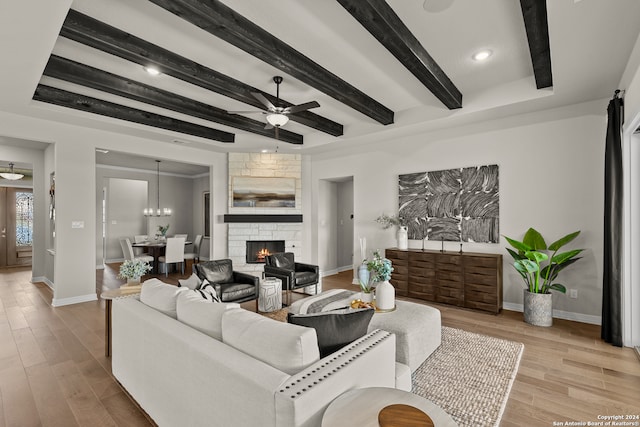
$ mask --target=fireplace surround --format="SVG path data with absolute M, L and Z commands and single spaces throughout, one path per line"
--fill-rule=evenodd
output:
M 264 264 L 265 262 L 264 257 L 271 254 L 285 251 L 285 240 L 246 240 L 246 264 Z

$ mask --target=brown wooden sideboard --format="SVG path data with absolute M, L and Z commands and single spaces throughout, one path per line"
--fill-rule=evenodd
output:
M 391 261 L 394 269 L 390 281 L 396 289 L 396 295 L 420 299 L 427 301 L 486 311 L 498 314 L 502 307 L 502 254 L 463 252 L 456 252 L 414 249 L 402 250 L 395 248 L 385 249 L 385 257 Z

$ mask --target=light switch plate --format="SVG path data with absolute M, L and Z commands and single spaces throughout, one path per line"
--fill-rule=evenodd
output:
M 71 227 L 73 228 L 71 229 L 79 229 L 84 228 L 85 223 L 83 222 L 85 221 L 72 221 Z

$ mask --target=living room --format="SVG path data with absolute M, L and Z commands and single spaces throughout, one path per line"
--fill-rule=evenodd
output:
M 529 63 L 527 78 L 503 85 L 490 94 L 465 91 L 465 107 L 452 113 L 425 95 L 415 95 L 421 108 L 398 111 L 393 126 L 357 122 L 339 138 L 307 133 L 302 148 L 280 141 L 239 133 L 235 146 L 97 116 L 84 112 L 72 112 L 31 99 L 51 53 L 63 56 L 76 49 L 82 54 L 87 48 L 70 41 L 59 42 L 58 35 L 70 7 L 88 13 L 101 9 L 93 3 L 61 0 L 42 5 L 12 5 L 2 19 L 3 40 L 20 39 L 20 43 L 2 46 L 6 63 L 2 80 L 0 160 L 32 165 L 35 212 L 32 281 L 50 283 L 54 308 L 96 301 L 96 265 L 100 259 L 99 167 L 96 148 L 148 158 L 201 166 L 209 170 L 207 187 L 211 192 L 211 238 L 207 244 L 208 259 L 230 257 L 229 226 L 223 216 L 234 212 L 230 199 L 234 155 L 250 153 L 259 162 L 268 162 L 281 156 L 296 156 L 300 165 L 296 213 L 303 217 L 296 241 L 296 258 L 318 264 L 324 275 L 351 270 L 354 266 L 335 257 L 342 219 L 326 208 L 335 205 L 335 186 L 342 182 L 352 182 L 353 228 L 349 248 L 357 259 L 359 238 L 364 237 L 370 250 L 397 247 L 395 231 L 382 229 L 375 221 L 380 214 L 398 214 L 398 175 L 484 165 L 499 166 L 500 206 L 499 234 L 519 238 L 530 227 L 536 227 L 551 241 L 577 229 L 582 232 L 573 245 L 585 249 L 579 264 L 562 272 L 562 281 L 569 289 L 577 290 L 577 298 L 555 293 L 553 303 L 556 318 L 596 326 L 601 324 L 604 261 L 604 148 L 607 124 L 606 107 L 616 89 L 624 89 L 625 119 L 622 137 L 625 169 L 625 228 L 636 228 L 637 201 L 631 198 L 638 166 L 636 129 L 640 126 L 640 47 L 637 23 L 638 7 L 627 1 L 611 8 L 583 0 L 565 6 L 548 5 L 555 72 L 553 89 L 536 89 Z M 639 275 L 630 255 L 640 242 L 630 233 L 625 233 L 622 314 L 625 347 L 640 346 L 640 298 L 632 284 Z M 504 238 L 498 243 L 462 242 L 463 252 L 497 253 L 504 255 L 503 310 L 518 313 L 523 310 L 521 278 L 511 265 Z M 599 68 L 578 89 L 573 75 L 591 68 L 586 39 L 601 47 L 604 22 L 618 25 L 623 33 L 620 46 L 607 52 L 610 71 Z M 297 103 L 316 98 L 316 92 L 306 92 L 306 86 L 285 76 L 281 92 L 295 91 Z M 49 214 L 49 185 L 52 172 L 56 181 L 56 239 L 52 247 Z M 411 239 L 408 247 L 440 250 L 443 242 Z M 334 115 L 347 122 L 359 114 L 341 106 Z M 393 88 L 406 96 L 413 86 L 399 81 Z M 566 37 L 567 28 L 578 28 L 582 42 Z M 403 104 L 381 88 L 380 96 L 391 104 Z M 135 18 L 148 7 L 141 2 L 131 7 Z M 444 242 L 445 251 L 459 251 L 460 242 Z M 260 88 L 272 93 L 271 72 Z M 108 11 L 101 10 L 96 14 L 105 21 L 115 20 Z M 574 61 L 579 65 L 563 72 L 559 65 Z M 156 10 L 145 22 L 168 16 Z M 574 26 L 558 22 L 560 17 L 573 19 Z M 115 57 L 112 72 L 123 65 Z M 196 47 L 202 47 L 206 38 L 200 35 Z M 580 13 L 566 15 L 569 5 Z M 132 33 L 154 32 L 127 28 Z M 177 139 L 190 141 L 186 145 L 173 142 Z M 526 98 L 518 98 L 524 85 Z

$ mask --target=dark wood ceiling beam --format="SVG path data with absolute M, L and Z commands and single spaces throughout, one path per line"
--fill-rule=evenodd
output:
M 394 112 L 340 78 L 249 20 L 217 0 L 148 0 L 159 6 L 265 62 L 326 94 L 354 109 L 385 125 L 393 123 Z
M 273 102 L 276 98 L 272 95 L 176 54 L 74 10 L 70 10 L 59 35 L 129 61 L 145 66 L 153 65 L 165 74 L 234 99 L 262 110 L 265 107 L 250 94 L 258 91 Z M 309 111 L 305 111 L 290 115 L 290 119 L 304 124 L 310 127 L 333 136 L 343 136 L 343 125 Z M 290 106 L 295 105 L 281 98 L 279 103 L 283 106 Z
M 385 0 L 338 0 L 339 3 L 407 69 L 449 109 L 462 108 L 462 94 L 445 73 L 388 4 Z
M 546 2 L 545 0 L 520 0 L 522 13 L 524 21 L 537 89 L 541 89 L 553 86 L 550 48 Z
M 190 135 L 227 143 L 234 142 L 235 135 L 230 133 L 145 111 L 102 100 L 45 85 L 39 84 L 34 94 L 33 99 L 38 101 L 118 119 Z
M 215 122 L 242 130 L 275 139 L 275 134 L 273 130 L 267 130 L 264 123 L 238 115 L 228 113 L 224 110 L 160 89 L 73 61 L 52 54 L 44 71 L 44 75 L 138 101 L 206 120 Z M 279 129 L 279 140 L 294 144 L 303 144 L 303 136 L 283 129 Z

